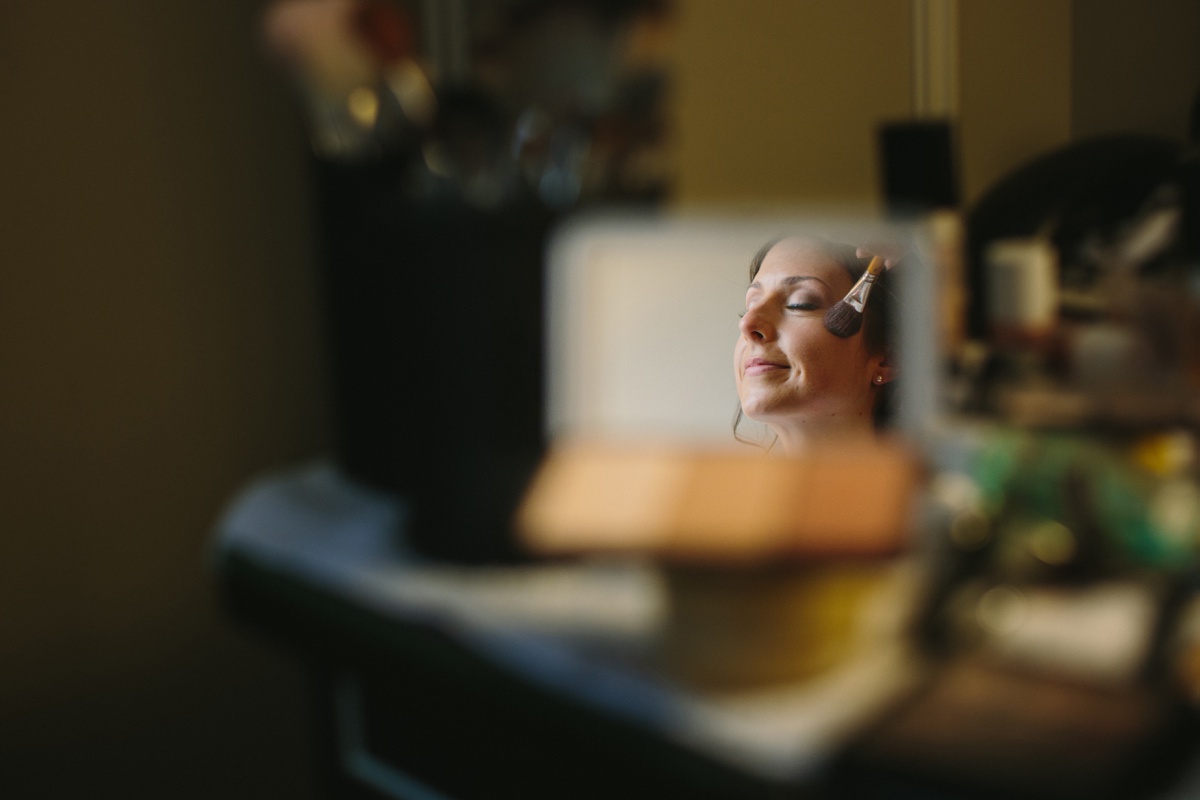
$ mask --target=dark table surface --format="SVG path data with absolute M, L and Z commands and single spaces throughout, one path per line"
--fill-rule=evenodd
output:
M 1193 724 L 1154 694 L 1077 692 L 965 665 L 931 665 L 898 636 L 884 638 L 840 666 L 807 680 L 738 691 L 713 692 L 689 688 L 658 667 L 655 656 L 668 621 L 664 583 L 656 565 L 636 560 L 602 560 L 518 566 L 468 567 L 425 561 L 404 545 L 404 502 L 356 485 L 322 461 L 261 479 L 235 498 L 219 525 L 213 556 L 228 605 L 238 618 L 294 649 L 319 674 L 330 767 L 367 796 L 418 797 L 593 796 L 977 798 L 1109 796 L 1200 797 L 1200 777 L 1190 758 Z M 983 735 L 989 715 L 1014 730 L 1012 705 L 1033 704 L 1086 709 L 1055 726 L 1042 724 L 1022 744 Z M 1045 745 L 1105 724 L 1113 731 L 1057 753 Z M 956 758 L 929 758 L 930 751 L 951 750 L 966 741 Z M 982 687 L 983 701 L 955 687 Z M 1033 764 L 1031 747 L 1048 756 Z

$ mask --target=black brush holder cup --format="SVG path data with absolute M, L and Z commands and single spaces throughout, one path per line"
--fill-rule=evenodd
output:
M 510 527 L 514 509 L 543 452 L 543 249 L 554 215 L 532 197 L 513 192 L 502 201 L 482 206 L 453 191 L 415 192 L 403 158 L 394 162 L 356 164 L 318 162 L 318 203 L 324 231 L 323 259 L 337 426 L 337 457 L 343 469 L 359 483 L 399 494 L 409 505 L 404 541 L 427 557 L 465 562 L 506 561 L 519 556 Z

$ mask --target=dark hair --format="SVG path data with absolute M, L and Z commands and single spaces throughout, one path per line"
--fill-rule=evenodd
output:
M 880 274 L 872 288 L 864 313 L 862 333 L 868 352 L 872 354 L 888 353 L 892 352 L 894 335 L 893 315 L 896 304 L 890 268 Z M 811 236 L 803 236 L 805 240 L 846 269 L 852 281 L 857 281 L 866 270 L 870 258 L 858 258 L 855 247 Z M 894 380 L 881 386 L 872 418 L 877 429 L 885 427 L 894 415 L 896 384 Z M 768 241 L 753 257 L 749 265 L 749 281 L 754 281 L 768 252 L 778 243 L 789 237 L 781 236 Z M 738 434 L 738 427 L 744 415 L 739 402 L 733 424 L 735 438 L 746 443 L 754 443 Z

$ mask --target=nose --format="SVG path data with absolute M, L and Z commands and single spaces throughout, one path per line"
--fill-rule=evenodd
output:
M 776 333 L 775 326 L 763 308 L 763 304 L 759 303 L 749 307 L 740 320 L 739 327 L 744 338 L 753 341 L 767 341 L 773 339 Z

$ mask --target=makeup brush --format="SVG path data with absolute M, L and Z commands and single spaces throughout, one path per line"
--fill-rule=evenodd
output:
M 871 289 L 885 265 L 881 256 L 874 256 L 863 274 L 844 298 L 829 308 L 824 318 L 824 325 L 828 331 L 841 338 L 847 338 L 858 332 L 862 326 L 864 309 Z

